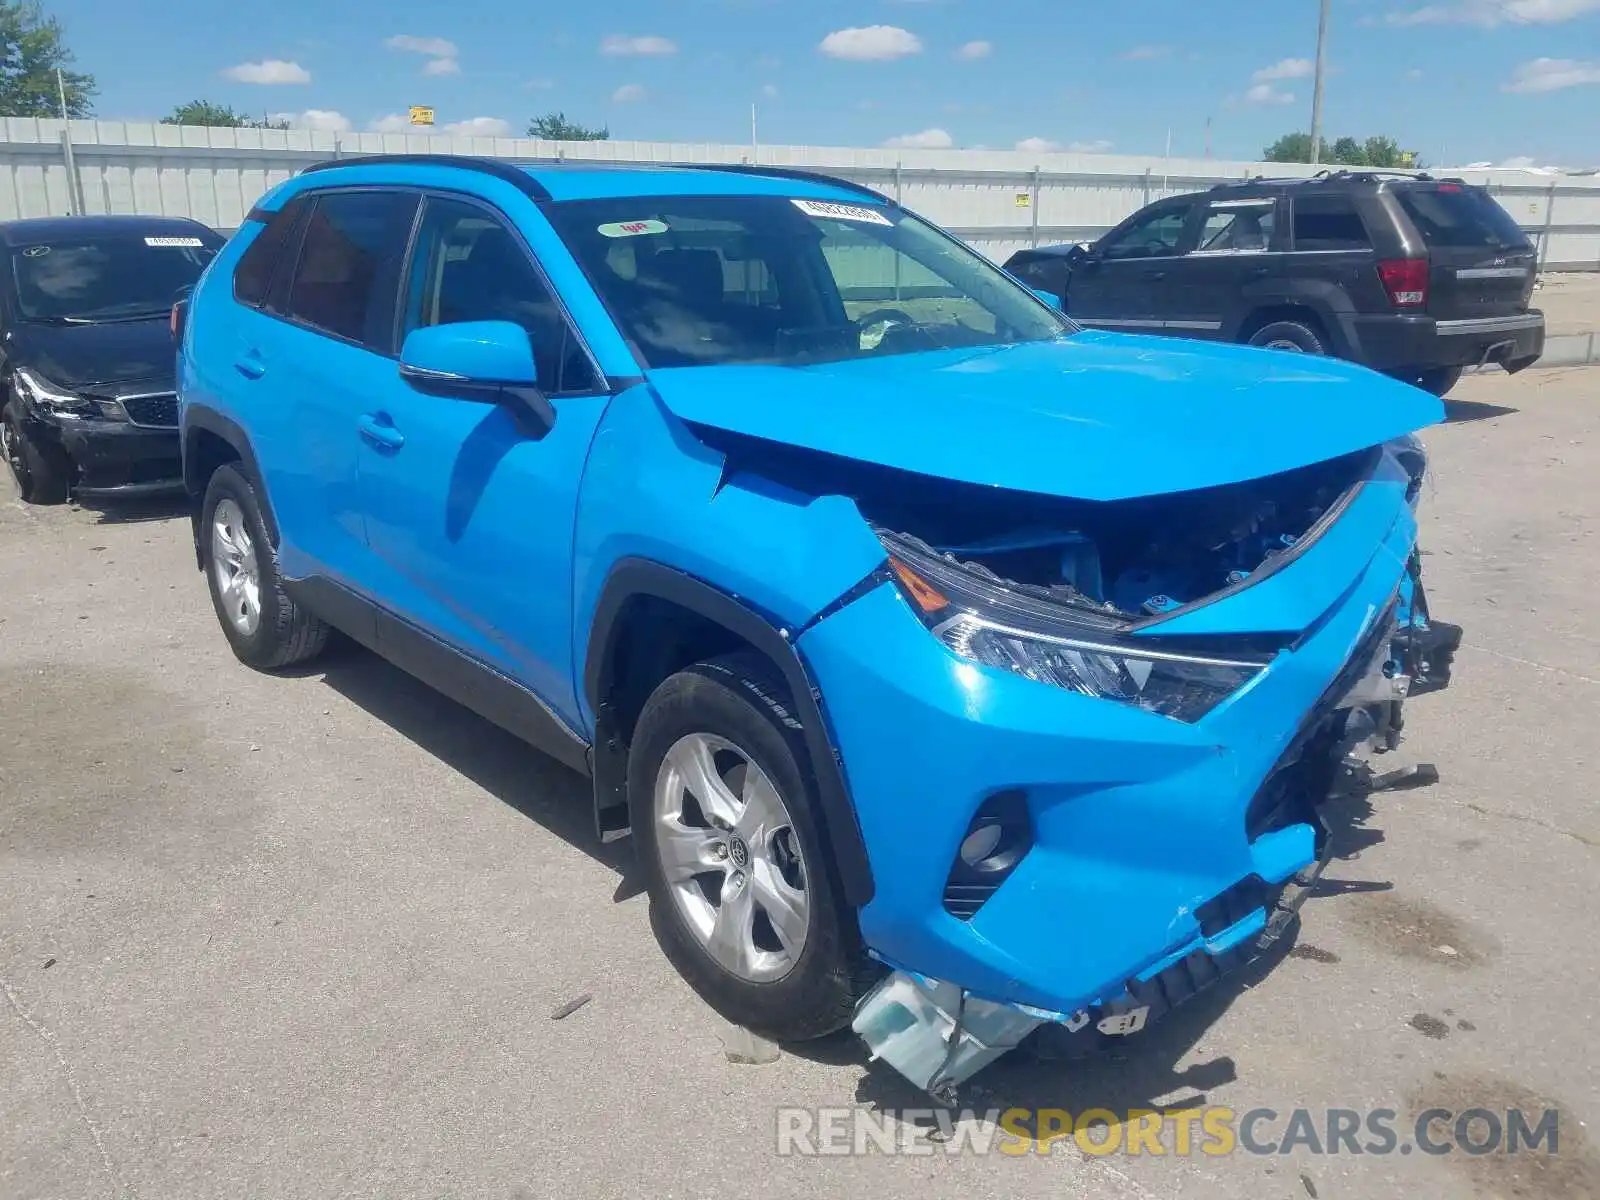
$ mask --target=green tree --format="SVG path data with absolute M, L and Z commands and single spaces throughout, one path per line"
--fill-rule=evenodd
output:
M 1349 166 L 1373 166 L 1367 159 L 1365 147 L 1354 138 L 1346 136 L 1338 138 L 1333 145 L 1330 157 L 1334 164 Z
M 286 129 L 290 127 L 288 121 L 280 119 L 275 120 L 263 114 L 262 118 L 256 119 L 234 111 L 230 106 L 217 104 L 204 100 L 196 100 L 178 106 L 168 115 L 161 120 L 162 124 L 241 128 Z
M 569 120 L 563 112 L 554 112 L 533 118 L 528 125 L 527 136 L 547 140 L 570 141 L 600 141 L 609 139 L 609 129 L 604 127 L 598 128 L 587 127 Z
M 78 118 L 93 115 L 92 98 L 97 89 L 93 76 L 67 69 L 76 60 L 65 44 L 59 21 L 45 16 L 39 4 L 28 0 L 0 0 L 0 117 L 25 117 L 48 118 L 61 116 L 61 95 L 64 91 L 67 115 Z
M 1363 149 L 1367 165 L 1383 168 L 1400 168 L 1415 165 L 1415 155 L 1407 155 L 1395 140 L 1386 136 L 1374 136 L 1366 139 Z
M 1374 136 L 1361 140 L 1346 135 L 1330 144 L 1323 140 L 1319 161 L 1326 164 L 1354 167 L 1395 168 L 1410 168 L 1422 165 L 1415 153 L 1401 150 L 1396 140 L 1386 136 Z M 1311 136 L 1303 131 L 1284 135 L 1264 150 L 1264 161 L 1311 163 Z
M 1263 151 L 1263 161 L 1274 162 L 1309 163 L 1312 159 L 1312 140 L 1309 133 L 1301 132 L 1294 132 L 1281 137 Z M 1322 157 L 1326 157 L 1326 144 L 1324 140 Z

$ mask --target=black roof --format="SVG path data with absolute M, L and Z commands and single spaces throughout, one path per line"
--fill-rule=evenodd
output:
M 31 244 L 60 239 L 114 235 L 118 233 L 146 231 L 153 232 L 189 233 L 197 229 L 211 232 L 206 226 L 189 218 L 139 215 L 98 215 L 30 218 L 0 223 L 0 242 L 6 245 Z

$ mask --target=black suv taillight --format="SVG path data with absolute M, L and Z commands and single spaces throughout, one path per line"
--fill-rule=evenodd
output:
M 1381 260 L 1378 264 L 1378 272 L 1392 303 L 1397 307 L 1422 307 L 1427 303 L 1429 266 L 1426 259 Z
M 944 908 L 960 920 L 970 920 L 1012 873 L 1033 845 L 1033 830 L 1025 796 L 1022 792 L 1013 790 L 992 795 L 979 808 L 962 839 L 944 891 Z

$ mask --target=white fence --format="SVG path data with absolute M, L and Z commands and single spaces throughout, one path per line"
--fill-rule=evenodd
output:
M 671 163 L 756 162 L 821 170 L 877 188 L 948 228 L 999 261 L 1020 247 L 1093 238 L 1151 199 L 1257 175 L 1308 176 L 1313 169 L 1296 165 L 1103 155 L 1035 154 L 1010 151 L 908 150 L 626 142 L 555 143 L 530 139 L 471 138 L 424 134 L 326 133 L 13 118 L 0 122 L 0 219 L 72 213 L 157 213 L 190 216 L 222 230 L 234 229 L 263 191 L 314 162 L 363 154 L 413 152 L 476 154 L 516 160 L 563 159 Z M 1546 177 L 1523 171 L 1462 171 L 1472 182 L 1485 184 L 1538 246 L 1546 270 L 1600 270 L 1600 178 Z

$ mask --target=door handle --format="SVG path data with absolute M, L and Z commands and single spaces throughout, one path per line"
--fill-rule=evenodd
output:
M 404 445 L 405 437 L 393 424 L 388 415 L 380 414 L 365 414 L 361 419 L 358 427 L 362 437 L 370 443 L 382 449 L 399 449 Z
M 253 352 L 235 362 L 234 367 L 244 377 L 250 379 L 260 379 L 266 374 L 266 366 Z

